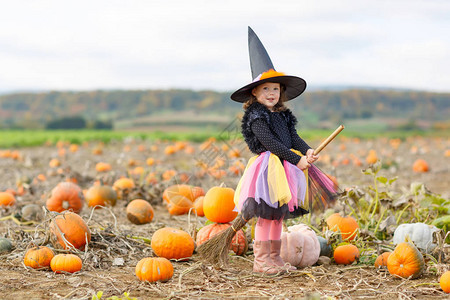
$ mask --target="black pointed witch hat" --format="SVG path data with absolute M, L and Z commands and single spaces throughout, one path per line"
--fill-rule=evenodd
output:
M 286 75 L 283 73 L 276 71 L 266 50 L 256 34 L 249 26 L 248 28 L 248 41 L 250 62 L 252 74 L 252 82 L 234 92 L 231 96 L 231 99 L 238 102 L 245 102 L 250 99 L 252 89 L 265 82 L 272 82 L 284 84 L 287 101 L 290 100 L 300 95 L 306 88 L 306 81 L 299 77 Z

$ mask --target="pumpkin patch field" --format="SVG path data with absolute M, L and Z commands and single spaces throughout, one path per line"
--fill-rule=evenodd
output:
M 446 137 L 415 137 L 400 138 L 381 138 L 366 139 L 339 137 L 322 151 L 317 165 L 339 186 L 341 196 L 333 206 L 324 207 L 319 198 L 304 205 L 313 212 L 298 219 L 285 221 L 281 244 L 281 256 L 291 267 L 289 271 L 276 275 L 257 275 L 252 273 L 254 220 L 250 220 L 231 242 L 227 266 L 214 266 L 203 262 L 196 251 L 197 247 L 219 232 L 228 228 L 237 214 L 232 201 L 235 188 L 251 154 L 242 140 L 220 141 L 210 137 L 203 142 L 154 140 L 131 137 L 107 142 L 95 141 L 73 144 L 62 140 L 28 148 L 0 148 L 0 299 L 260 299 L 448 299 L 450 295 L 450 140 Z M 308 140 L 310 145 L 318 145 L 321 140 Z

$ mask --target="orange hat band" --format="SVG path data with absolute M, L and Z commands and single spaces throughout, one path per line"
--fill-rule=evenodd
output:
M 275 71 L 274 69 L 271 69 L 261 74 L 256 78 L 252 81 L 254 82 L 262 80 L 269 78 L 283 76 L 285 76 L 285 73 Z

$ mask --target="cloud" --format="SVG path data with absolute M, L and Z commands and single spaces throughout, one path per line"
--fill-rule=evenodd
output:
M 281 0 L 276 2 L 250 1 L 163 0 L 97 1 L 29 1 L 17 0 L 4 3 L 2 9 L 4 15 L 0 20 L 0 79 L 4 87 L 15 89 L 165 88 L 176 87 L 200 89 L 233 90 L 247 83 L 250 79 L 247 44 L 247 25 L 252 26 L 265 45 L 277 69 L 296 75 L 302 76 L 314 85 L 329 84 L 350 84 L 396 86 L 442 91 L 448 91 L 450 80 L 447 76 L 450 58 L 450 41 L 448 37 L 450 2 L 442 0 L 430 1 L 411 0 L 385 1 L 360 1 L 354 0 L 332 1 Z

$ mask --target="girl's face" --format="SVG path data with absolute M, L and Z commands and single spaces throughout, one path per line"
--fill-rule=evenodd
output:
M 275 83 L 267 82 L 258 86 L 252 90 L 252 93 L 256 98 L 258 102 L 264 105 L 270 110 L 272 111 L 274 106 L 277 104 L 280 98 L 280 83 Z

